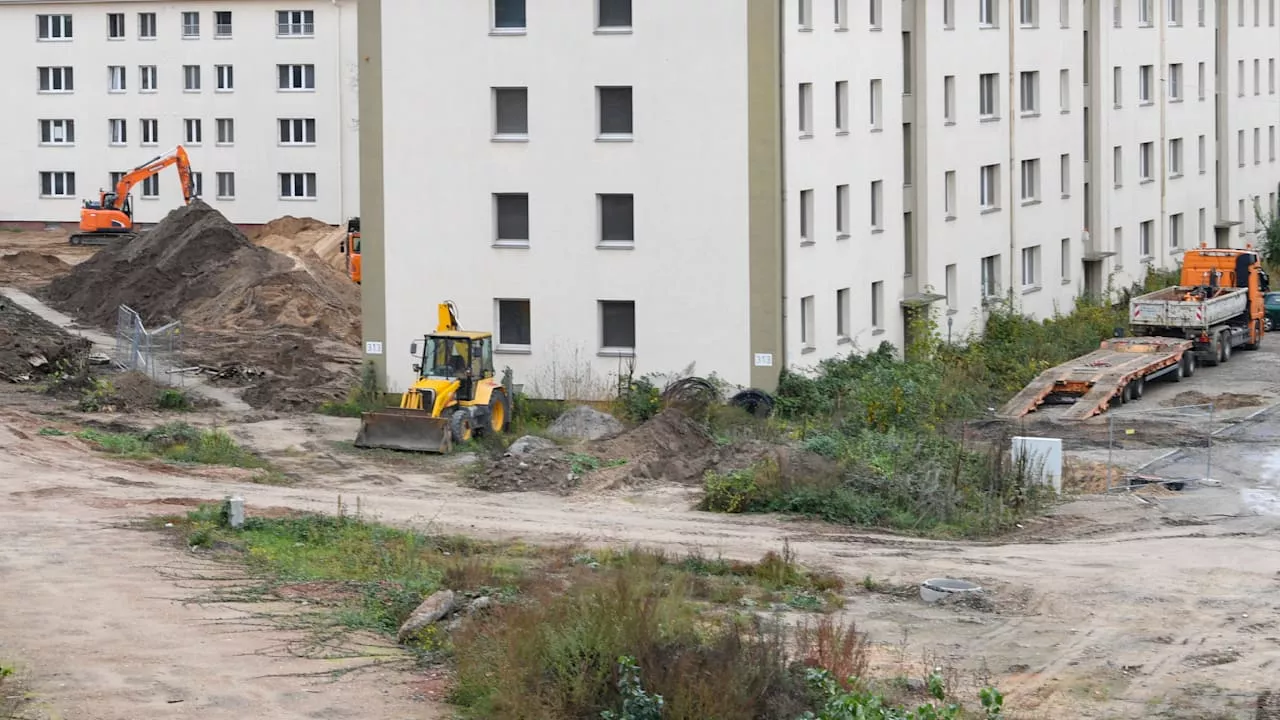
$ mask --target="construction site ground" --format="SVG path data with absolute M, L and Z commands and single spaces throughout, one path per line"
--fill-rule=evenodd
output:
M 1256 707 L 1260 695 L 1280 689 L 1280 409 L 1280 337 L 1180 383 L 1155 383 L 1125 414 L 1066 425 L 1035 414 L 1014 425 L 975 420 L 967 432 L 990 439 L 1009 433 L 1063 438 L 1071 470 L 1066 501 L 999 540 L 972 542 L 917 539 L 772 516 L 710 514 L 692 509 L 701 494 L 695 485 L 657 482 L 590 484 L 571 490 L 492 492 L 466 487 L 467 455 L 436 457 L 357 451 L 351 446 L 359 421 L 281 409 L 205 409 L 181 414 L 183 422 L 224 429 L 287 476 L 287 484 L 252 483 L 246 470 L 110 458 L 72 437 L 40 432 L 49 426 L 145 428 L 174 418 L 157 410 L 84 413 L 30 383 L 0 383 L 0 662 L 17 667 L 33 702 L 23 711 L 32 718 L 450 717 L 437 681 L 414 670 L 379 666 L 396 648 L 371 639 L 357 658 L 320 660 L 295 651 L 298 632 L 259 622 L 255 607 L 194 602 L 205 590 L 227 582 L 221 567 L 134 524 L 141 517 L 179 513 L 232 494 L 244 497 L 250 514 L 294 510 L 333 512 L 340 500 L 383 522 L 480 537 L 542 543 L 643 544 L 752 561 L 788 542 L 800 562 L 837 571 L 850 584 L 843 612 L 871 635 L 884 666 L 944 665 L 970 677 L 989 676 L 1018 718 L 1268 718 Z M 961 577 L 986 587 L 991 602 L 978 605 L 925 605 L 914 588 L 928 577 Z M 22 249 L 75 264 L 94 250 L 68 248 L 50 234 L 0 232 L 0 256 Z M 1141 475 L 1186 479 L 1184 489 L 1106 493 L 1109 476 L 1142 467 Z M 32 262 L 0 280 L 35 293 L 64 268 Z M 1172 409 L 1215 401 L 1213 416 L 1201 411 Z

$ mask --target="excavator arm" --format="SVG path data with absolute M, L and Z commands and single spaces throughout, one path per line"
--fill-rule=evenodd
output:
M 69 237 L 69 242 L 74 245 L 106 245 L 110 239 L 133 238 L 133 221 L 130 200 L 130 192 L 135 185 L 161 172 L 171 165 L 176 165 L 180 178 L 184 203 L 189 204 L 195 197 L 194 179 L 187 153 L 183 146 L 179 145 L 168 152 L 156 157 L 124 174 L 111 191 L 102 192 L 98 201 L 86 201 L 81 209 L 80 232 Z
M 183 146 L 179 145 L 166 153 L 158 156 L 126 173 L 117 184 L 111 206 L 117 209 L 122 208 L 130 192 L 135 185 L 161 172 L 170 165 L 177 165 L 183 195 L 184 203 L 190 203 L 195 196 L 192 174 L 188 155 Z

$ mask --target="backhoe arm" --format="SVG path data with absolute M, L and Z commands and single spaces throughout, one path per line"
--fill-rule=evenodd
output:
M 189 204 L 195 195 L 192 174 L 188 155 L 183 146 L 178 144 L 174 149 L 151 160 L 126 173 L 117 184 L 111 206 L 117 209 L 122 208 L 133 186 L 159 173 L 169 166 L 176 164 L 179 173 L 184 202 Z

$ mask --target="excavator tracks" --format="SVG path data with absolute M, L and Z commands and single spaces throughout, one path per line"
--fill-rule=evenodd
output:
M 120 244 L 128 242 L 138 236 L 133 233 L 115 233 L 109 234 L 95 233 L 82 233 L 80 234 L 74 234 L 69 237 L 69 244 L 79 246 L 102 246 Z

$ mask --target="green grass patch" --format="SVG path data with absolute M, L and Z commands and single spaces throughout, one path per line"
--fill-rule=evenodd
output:
M 139 433 L 104 431 L 92 427 L 71 433 L 106 453 L 132 459 L 160 459 L 173 462 L 270 470 L 266 461 L 237 444 L 229 434 L 219 429 L 200 429 L 184 423 L 167 423 Z M 44 428 L 39 433 L 43 435 L 64 435 L 69 433 L 53 428 Z

